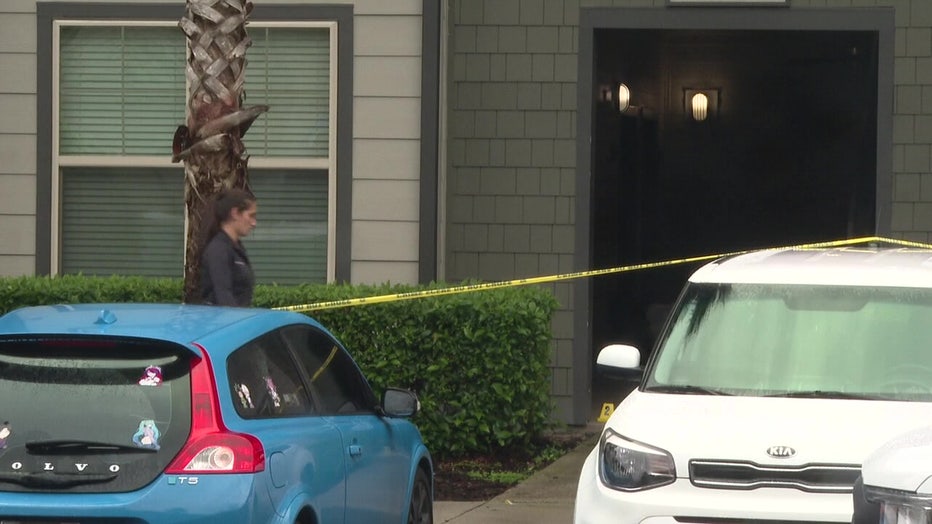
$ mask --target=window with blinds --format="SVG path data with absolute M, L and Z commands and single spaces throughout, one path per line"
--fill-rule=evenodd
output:
M 185 39 L 176 26 L 65 25 L 59 31 L 58 161 L 60 177 L 59 269 L 61 273 L 109 274 L 180 277 L 183 271 L 184 231 L 183 168 L 169 162 L 173 130 L 185 120 Z M 253 164 L 260 158 L 276 158 L 275 169 L 250 169 L 250 182 L 261 206 L 257 230 L 244 241 L 259 282 L 286 284 L 327 281 L 329 218 L 329 172 L 308 167 L 309 161 L 330 158 L 331 63 L 330 30 L 326 27 L 262 27 L 251 24 L 244 105 L 267 104 L 272 108 L 255 122 L 244 139 Z
M 183 199 L 183 172 L 177 169 L 114 168 L 63 168 L 62 172 L 61 193 L 61 267 L 62 273 L 81 273 L 87 275 L 129 275 L 181 277 L 183 273 L 184 204 Z
M 251 155 L 258 156 L 327 158 L 329 146 L 330 63 L 329 31 L 274 28 L 251 28 L 249 33 L 254 43 L 247 54 L 248 62 L 246 77 L 246 104 L 266 103 L 270 106 L 269 112 L 255 122 L 244 137 L 244 142 Z
M 326 282 L 327 274 L 328 204 L 328 177 L 326 171 L 290 171 L 252 170 L 250 179 L 253 191 L 257 198 L 258 211 L 257 228 L 243 242 L 259 282 L 287 285 L 315 282 Z
M 185 120 L 186 89 L 185 84 L 185 41 L 178 28 L 158 27 L 116 27 L 96 26 L 84 27 L 66 26 L 61 29 L 60 43 L 60 132 L 60 155 L 170 155 L 174 129 Z

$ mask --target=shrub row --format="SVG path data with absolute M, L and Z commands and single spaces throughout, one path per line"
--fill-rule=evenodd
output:
M 522 286 L 308 312 L 331 330 L 345 344 L 378 392 L 388 386 L 417 388 L 423 408 L 415 419 L 431 451 L 443 457 L 475 452 L 486 452 L 493 448 L 526 445 L 545 430 L 551 421 L 549 370 L 550 321 L 557 304 L 551 293 L 543 288 Z M 182 294 L 182 279 L 158 279 L 138 277 L 103 277 L 61 276 L 0 278 L 0 314 L 27 305 L 66 303 L 128 302 L 178 303 Z M 287 286 L 257 285 L 254 301 L 257 307 L 271 308 L 415 291 L 428 288 L 387 284 L 379 286 L 317 285 Z M 437 283 L 429 289 L 444 287 Z

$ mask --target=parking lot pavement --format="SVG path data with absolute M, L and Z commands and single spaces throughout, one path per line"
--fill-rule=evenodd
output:
M 434 523 L 441 523 L 452 522 L 457 518 L 461 517 L 487 503 L 489 501 L 470 501 L 466 502 L 452 501 L 434 501 Z
M 482 502 L 437 501 L 434 505 L 434 519 L 435 523 L 474 524 L 571 523 L 578 476 L 586 457 L 597 442 L 602 424 L 591 424 L 581 430 L 590 435 L 579 446 L 523 482 L 488 501 Z

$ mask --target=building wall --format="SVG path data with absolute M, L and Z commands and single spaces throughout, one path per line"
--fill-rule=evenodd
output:
M 932 3 L 921 0 L 889 1 L 870 4 L 895 6 L 896 35 L 895 40 L 893 150 L 893 194 L 891 228 L 898 237 L 921 242 L 932 241 L 932 138 Z
M 420 127 L 422 0 L 356 0 L 355 5 L 354 111 L 353 198 L 352 280 L 357 283 L 391 282 L 396 283 L 418 283 L 419 231 Z
M 450 31 L 448 131 L 446 274 L 449 279 L 478 277 L 487 281 L 574 272 L 576 155 L 576 86 L 579 1 L 572 0 L 452 0 L 449 5 Z M 573 355 L 573 283 L 561 283 L 551 286 L 561 306 L 554 319 L 551 359 L 552 379 L 551 387 L 557 419 L 571 420 L 574 382 Z
M 495 280 L 570 272 L 589 268 L 574 267 L 576 158 L 577 70 L 580 7 L 652 7 L 666 10 L 666 0 L 449 0 L 448 153 L 445 268 L 448 279 L 472 277 Z M 922 0 L 790 0 L 793 9 L 822 8 L 894 7 L 896 20 L 893 195 L 891 224 L 882 225 L 898 237 L 925 242 L 932 238 L 932 2 Z M 589 413 L 580 413 L 579 395 L 588 385 L 589 370 L 574 368 L 573 283 L 553 285 L 562 307 L 554 320 L 551 365 L 555 418 L 570 422 L 585 422 Z
M 267 4 L 350 4 L 354 5 L 352 238 L 350 267 L 352 282 L 378 283 L 383 282 L 414 283 L 418 281 L 419 172 L 420 166 L 421 21 L 422 0 L 357 0 L 353 2 L 306 0 L 277 0 Z M 0 276 L 29 275 L 36 273 L 36 92 L 36 0 L 4 0 L 0 5 L 0 158 Z M 136 4 L 157 3 L 140 0 L 110 1 L 109 3 Z M 179 18 L 184 14 L 185 0 L 176 0 Z M 73 3 L 82 3 L 87 0 L 67 0 Z
M 11 0 L 0 4 L 0 275 L 17 275 L 32 274 L 35 264 L 36 164 L 35 160 L 36 142 L 36 60 L 35 9 L 33 0 Z

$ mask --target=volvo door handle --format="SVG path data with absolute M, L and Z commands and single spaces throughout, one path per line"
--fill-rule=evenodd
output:
M 348 447 L 348 451 L 350 456 L 354 456 L 354 457 L 363 455 L 362 454 L 362 447 L 359 445 L 353 444 Z

